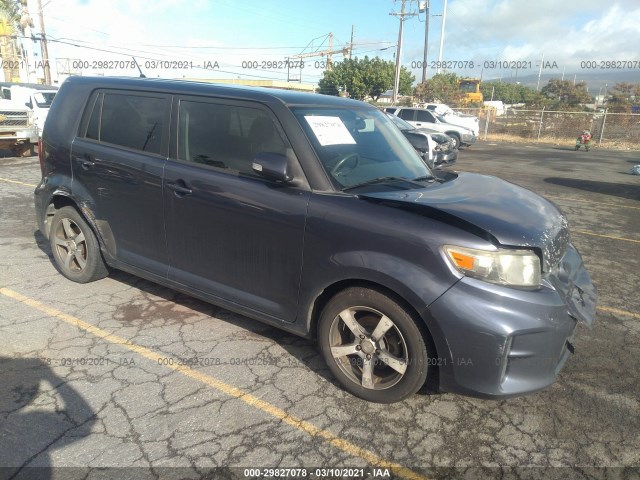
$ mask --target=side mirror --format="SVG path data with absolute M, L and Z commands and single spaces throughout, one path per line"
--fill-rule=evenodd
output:
M 265 152 L 258 152 L 253 160 L 252 167 L 253 171 L 262 176 L 269 179 L 282 182 L 288 182 L 292 180 L 292 178 L 288 170 L 288 160 L 286 156 L 281 154 Z

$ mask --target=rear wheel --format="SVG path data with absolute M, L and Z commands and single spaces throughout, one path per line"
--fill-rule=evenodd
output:
M 319 343 L 323 355 L 330 369 L 345 389 L 357 396 L 369 401 L 381 403 L 393 403 L 404 399 L 418 391 L 425 383 L 428 371 L 428 353 L 424 333 L 406 309 L 390 297 L 375 290 L 360 288 L 350 288 L 343 291 L 330 300 L 321 314 L 318 331 Z
M 49 236 L 51 248 L 56 266 L 61 273 L 70 280 L 80 283 L 85 283 L 100 279 L 108 275 L 108 271 L 101 255 L 98 242 L 93 232 L 82 216 L 72 206 L 67 206 L 58 210 L 53 217 Z

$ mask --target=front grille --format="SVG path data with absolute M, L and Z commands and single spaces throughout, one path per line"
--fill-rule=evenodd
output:
M 0 111 L 0 127 L 5 126 L 28 126 L 28 116 L 27 112 L 5 111 Z

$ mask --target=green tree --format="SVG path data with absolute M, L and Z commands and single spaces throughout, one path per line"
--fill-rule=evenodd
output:
M 415 87 L 414 95 L 424 102 L 437 102 L 455 106 L 461 103 L 465 95 L 459 90 L 458 83 L 459 79 L 455 73 L 442 73 L 436 75 Z
M 344 60 L 334 64 L 332 69 L 325 70 L 319 82 L 319 92 L 323 94 L 332 95 L 348 94 L 351 98 L 363 100 L 369 97 L 376 100 L 386 91 L 393 88 L 395 79 L 395 64 L 391 61 L 386 61 L 376 57 L 372 59 L 366 56 L 361 60 L 357 58 Z M 399 93 L 403 95 L 411 94 L 413 82 L 415 78 L 406 67 L 401 67 Z
M 640 84 L 635 84 L 623 82 L 615 84 L 608 92 L 607 107 L 610 111 L 620 113 L 627 113 L 631 112 L 631 107 L 640 95 Z
M 556 79 L 550 79 L 545 87 L 543 87 L 541 92 L 554 103 L 555 107 L 570 106 L 574 107 L 586 103 L 590 103 L 592 99 L 588 92 L 586 82 L 579 82 L 574 85 L 572 81 Z
M 490 100 L 493 92 L 493 100 L 504 102 L 506 104 L 516 104 L 523 103 L 528 107 L 540 108 L 551 103 L 547 98 L 539 92 L 531 88 L 515 83 L 508 83 L 496 81 L 482 83 L 480 87 L 485 100 Z

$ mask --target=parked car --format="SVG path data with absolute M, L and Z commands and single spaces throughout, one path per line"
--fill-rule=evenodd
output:
M 385 107 L 385 112 L 393 114 L 406 121 L 416 127 L 426 127 L 448 135 L 455 140 L 457 149 L 462 145 L 469 146 L 476 142 L 477 136 L 470 130 L 464 127 L 444 122 L 443 119 L 439 118 L 432 112 L 425 109 L 405 107 Z
M 446 134 L 434 132 L 423 128 L 418 129 L 407 122 L 392 114 L 386 113 L 386 114 L 402 132 L 412 145 L 424 158 L 430 168 L 439 168 L 446 165 L 454 165 L 458 156 L 458 152 L 455 141 Z
M 429 103 L 424 106 L 425 108 L 441 118 L 444 122 L 464 127 L 472 131 L 476 137 L 479 135 L 479 120 L 477 116 L 455 111 L 445 104 Z
M 596 292 L 579 254 L 570 241 L 566 219 L 553 203 L 521 187 L 490 176 L 442 171 L 436 177 L 385 113 L 366 103 L 332 96 L 181 81 L 76 76 L 65 81 L 54 100 L 43 132 L 40 156 L 42 176 L 34 194 L 39 229 L 49 241 L 55 266 L 69 280 L 84 284 L 107 276 L 110 268 L 124 270 L 298 335 L 316 339 L 330 370 L 346 390 L 369 401 L 390 403 L 407 398 L 432 378 L 442 390 L 498 399 L 548 388 L 572 352 L 576 325 L 594 322 Z

